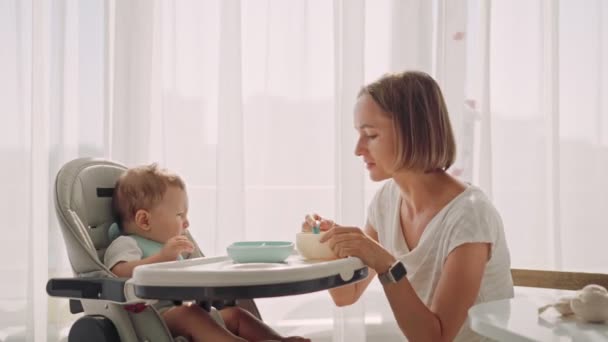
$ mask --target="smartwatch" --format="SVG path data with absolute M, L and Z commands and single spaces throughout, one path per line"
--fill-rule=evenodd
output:
M 382 285 L 400 282 L 399 281 L 407 275 L 407 271 L 402 261 L 398 260 L 391 265 L 387 271 L 383 273 L 378 275 L 378 277 Z

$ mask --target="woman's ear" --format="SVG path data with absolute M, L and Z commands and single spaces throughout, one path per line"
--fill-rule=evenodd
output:
M 149 218 L 150 220 L 150 214 L 147 210 L 141 209 L 136 212 L 134 220 L 137 227 L 145 231 L 149 231 L 150 229 Z

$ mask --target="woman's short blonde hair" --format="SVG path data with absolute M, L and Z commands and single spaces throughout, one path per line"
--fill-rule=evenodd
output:
M 120 176 L 116 183 L 113 194 L 112 203 L 113 212 L 116 220 L 120 224 L 133 220 L 137 211 L 142 209 L 149 210 L 155 207 L 161 201 L 169 186 L 175 186 L 185 191 L 185 184 L 179 176 L 165 169 L 160 169 L 156 163 L 148 165 L 140 166 L 129 169 Z
M 397 169 L 405 168 L 419 171 L 430 172 L 441 169 L 446 170 L 453 164 L 456 156 L 456 146 L 445 102 L 439 86 L 431 76 L 423 72 L 412 71 L 393 74 L 387 74 L 376 81 L 362 88 L 358 96 L 369 94 L 383 110 L 391 116 L 397 138 L 396 143 L 397 158 L 396 163 Z

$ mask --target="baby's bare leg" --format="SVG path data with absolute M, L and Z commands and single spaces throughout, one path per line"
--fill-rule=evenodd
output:
M 226 325 L 227 329 L 234 334 L 247 340 L 248 341 L 301 341 L 311 341 L 307 339 L 296 337 L 291 337 L 285 338 L 281 336 L 275 331 L 263 322 L 258 319 L 250 313 L 238 307 L 228 307 L 219 311 Z
M 172 308 L 163 313 L 163 317 L 169 329 L 174 336 L 183 336 L 188 338 L 194 342 L 215 341 L 221 342 L 246 341 L 236 336 L 213 320 L 209 313 L 196 305 L 183 305 Z

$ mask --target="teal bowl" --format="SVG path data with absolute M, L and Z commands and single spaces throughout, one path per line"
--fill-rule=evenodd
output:
M 227 247 L 227 254 L 237 263 L 281 263 L 294 251 L 294 245 L 292 242 L 282 241 L 244 241 L 240 242 L 236 242 Z

